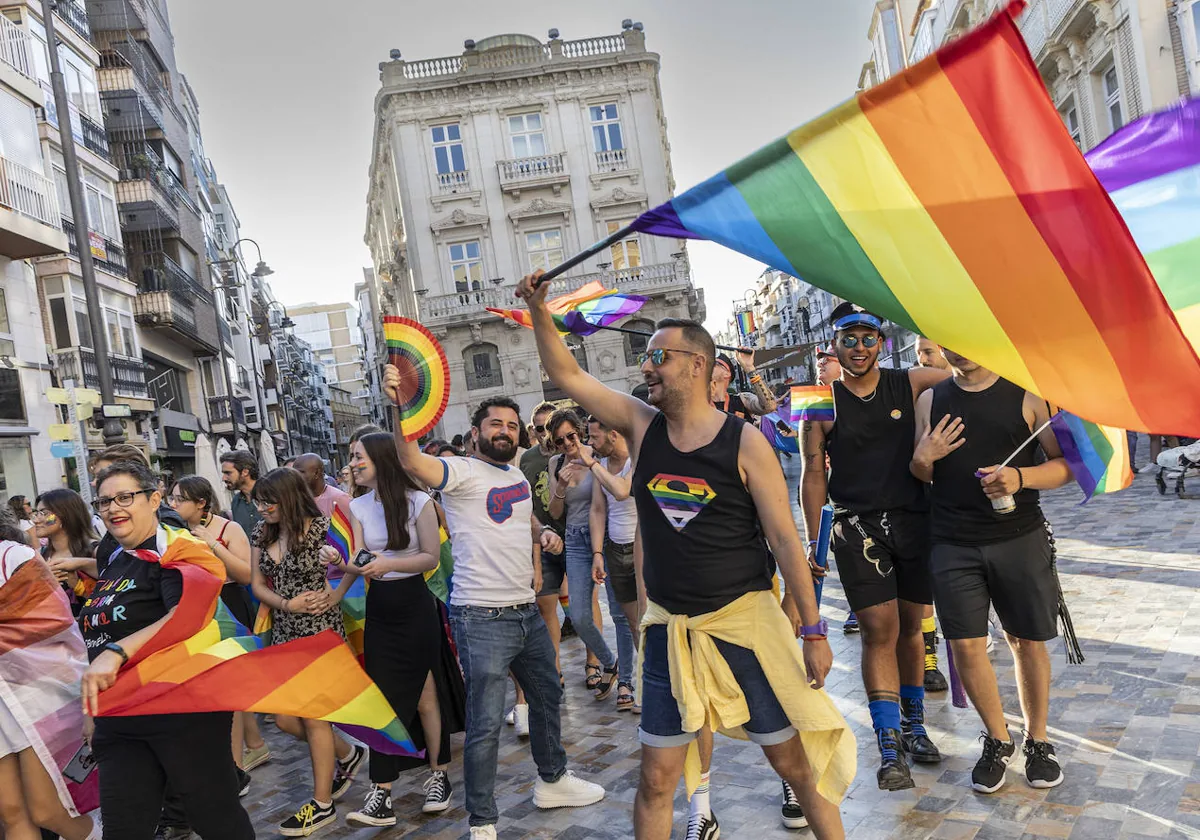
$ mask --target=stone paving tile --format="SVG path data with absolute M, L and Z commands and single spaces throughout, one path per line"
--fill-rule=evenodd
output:
M 827 688 L 858 737 L 860 769 L 842 808 L 848 836 L 854 838 L 938 838 L 944 840 L 1003 838 L 1185 838 L 1200 840 L 1200 560 L 1200 502 L 1159 496 L 1150 477 L 1139 476 L 1131 489 L 1078 506 L 1079 492 L 1074 486 L 1045 495 L 1044 506 L 1056 532 L 1061 580 L 1087 660 L 1080 666 L 1066 666 L 1061 641 L 1050 644 L 1054 671 L 1049 728 L 1067 779 L 1062 787 L 1040 792 L 1025 786 L 1021 753 L 1014 758 L 1005 788 L 992 797 L 975 794 L 969 787 L 970 771 L 978 754 L 979 720 L 972 709 L 954 709 L 947 694 L 928 698 L 929 726 L 945 757 L 941 765 L 914 768 L 915 790 L 887 794 L 876 789 L 873 776 L 875 751 L 858 671 L 859 638 L 840 633 L 847 605 L 835 578 L 826 585 L 823 612 L 833 626 L 834 667 Z M 576 839 L 632 837 L 631 813 L 640 757 L 635 718 L 593 700 L 582 687 L 582 645 L 575 639 L 564 646 L 568 687 L 562 725 L 572 768 L 607 787 L 608 797 L 596 807 L 540 812 L 530 802 L 535 772 L 527 747 L 508 726 L 502 732 L 497 790 L 500 812 L 499 837 Z M 712 801 L 725 837 L 766 840 L 808 833 L 786 831 L 779 822 L 779 782 L 755 746 L 718 738 L 714 761 Z M 275 826 L 310 795 L 311 783 L 306 747 L 265 726 L 275 757 L 257 771 L 246 803 L 261 838 L 276 836 Z M 453 808 L 438 816 L 420 815 L 422 773 L 407 774 L 395 787 L 399 823 L 394 829 L 352 829 L 343 823 L 314 835 L 321 838 L 461 838 L 468 834 L 461 779 L 461 735 L 455 741 Z M 1011 656 L 1001 639 L 995 665 L 1013 730 L 1021 728 Z M 366 784 L 366 767 L 338 810 L 343 815 L 359 805 Z M 686 801 L 681 790 L 675 802 L 676 837 L 682 837 Z M 797 464 L 784 465 L 794 483 Z

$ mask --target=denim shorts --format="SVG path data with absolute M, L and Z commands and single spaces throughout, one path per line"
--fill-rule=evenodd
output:
M 672 693 L 669 673 L 666 625 L 652 625 L 645 630 L 642 654 L 642 714 L 638 739 L 645 745 L 655 747 L 673 747 L 689 744 L 698 734 L 684 732 L 677 702 Z M 717 648 L 728 664 L 744 695 L 749 709 L 750 719 L 743 727 L 750 740 L 764 747 L 784 743 L 797 734 L 772 689 L 753 651 L 714 638 Z

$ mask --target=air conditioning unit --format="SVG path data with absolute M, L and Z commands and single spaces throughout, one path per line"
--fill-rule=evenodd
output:
M 261 421 L 257 404 L 251 400 L 243 400 L 244 416 L 244 420 L 247 426 L 261 426 Z

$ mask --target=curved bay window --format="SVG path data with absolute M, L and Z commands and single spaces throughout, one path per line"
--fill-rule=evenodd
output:
M 625 362 L 627 366 L 638 366 L 638 356 L 646 351 L 650 336 L 655 330 L 655 326 L 652 322 L 638 319 L 630 321 L 622 326 L 628 329 L 646 333 L 646 336 L 634 335 L 628 333 L 624 334 Z
M 469 391 L 503 386 L 503 380 L 497 347 L 489 343 L 472 344 L 463 350 L 464 367 L 467 387 Z

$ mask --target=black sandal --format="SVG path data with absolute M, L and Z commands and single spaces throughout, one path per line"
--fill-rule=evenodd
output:
M 603 671 L 604 676 L 600 681 L 596 689 L 594 697 L 598 701 L 606 699 L 611 693 L 616 683 L 618 674 L 618 667 L 616 662 L 611 668 L 605 668 Z
M 585 663 L 585 687 L 590 691 L 594 691 L 600 686 L 602 669 L 598 663 Z

